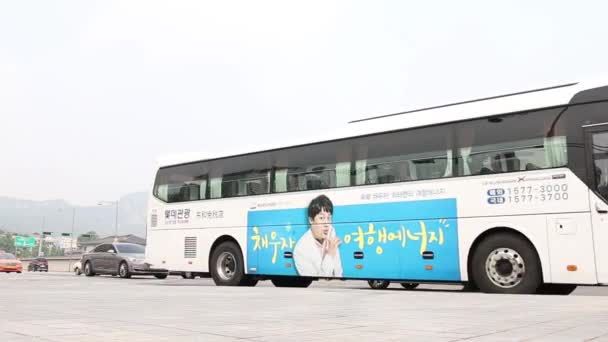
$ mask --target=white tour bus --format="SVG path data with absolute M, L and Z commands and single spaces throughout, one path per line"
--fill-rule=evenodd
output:
M 146 260 L 152 268 L 192 275 L 211 276 L 217 285 L 254 286 L 258 280 L 271 280 L 275 286 L 306 287 L 315 279 L 367 279 L 372 287 L 385 287 L 391 280 L 411 289 L 419 283 L 463 283 L 467 288 L 496 293 L 571 293 L 577 285 L 608 285 L 608 87 L 575 83 L 354 121 L 325 139 L 218 154 L 209 145 L 207 154 L 184 158 L 177 157 L 161 162 L 156 172 L 155 183 L 148 203 Z

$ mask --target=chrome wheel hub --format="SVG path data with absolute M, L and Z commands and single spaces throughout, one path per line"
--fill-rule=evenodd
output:
M 525 262 L 518 252 L 509 248 L 498 248 L 491 252 L 486 260 L 485 268 L 488 277 L 492 282 L 494 284 L 502 288 L 512 288 L 520 284 L 524 277 L 525 273 Z
M 233 254 L 229 252 L 224 252 L 218 257 L 216 265 L 217 274 L 224 280 L 229 280 L 233 278 L 236 271 L 237 263 L 236 265 L 236 260 Z

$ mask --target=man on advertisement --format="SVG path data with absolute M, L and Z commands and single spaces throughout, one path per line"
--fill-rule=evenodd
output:
M 294 261 L 298 274 L 302 276 L 342 277 L 342 268 L 339 250 L 339 247 L 342 242 L 336 235 L 334 227 L 332 225 L 333 205 L 330 199 L 324 195 L 320 195 L 312 200 L 308 207 L 308 220 L 311 228 L 299 239 L 294 249 Z

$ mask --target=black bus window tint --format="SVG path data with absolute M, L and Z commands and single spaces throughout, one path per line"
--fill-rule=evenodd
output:
M 206 185 L 207 184 L 206 180 L 198 180 L 200 181 L 185 182 L 181 184 L 168 184 L 167 191 L 167 202 L 171 202 L 192 201 L 196 200 L 205 199 Z
M 452 163 L 451 148 L 453 125 L 442 125 L 382 134 L 361 138 L 354 139 L 353 143 L 355 147 L 355 164 L 354 177 L 356 185 L 371 184 L 378 184 L 447 177 L 452 176 Z
M 287 178 L 288 191 L 298 191 L 311 190 L 324 189 L 336 187 L 336 174 L 335 165 L 319 165 L 315 166 L 296 168 L 292 168 L 288 169 Z
M 154 196 L 163 201 L 166 202 L 168 201 L 168 184 L 155 184 L 154 189 Z
M 458 140 L 457 157 L 458 175 L 478 175 L 550 168 L 563 166 L 567 165 L 567 150 L 565 133 L 561 125 L 556 125 L 558 119 L 563 108 L 552 109 L 490 118 L 477 119 L 456 124 Z
M 211 198 L 225 198 L 265 194 L 270 193 L 270 170 L 272 165 L 271 160 L 272 155 L 269 153 L 257 153 L 247 155 L 214 160 L 210 162 L 210 180 L 209 185 Z
M 273 153 L 275 174 L 274 186 L 273 191 L 278 192 L 288 191 L 289 192 L 333 188 L 337 187 L 350 186 L 351 182 L 351 154 L 352 148 L 349 142 L 345 141 L 339 142 L 331 142 L 286 149 L 279 151 Z
M 360 160 L 356 162 L 357 173 L 356 180 L 358 184 L 376 184 L 411 181 L 421 179 L 431 179 L 451 176 L 451 150 L 440 151 L 421 153 L 414 153 L 407 155 L 383 158 L 378 158 L 367 160 Z M 364 177 L 359 176 L 363 173 Z
M 372 160 L 358 160 L 356 163 L 356 184 L 360 185 L 365 184 L 377 184 L 399 182 L 415 180 L 412 174 L 412 162 L 408 160 L 404 160 L 402 155 L 396 157 L 380 158 Z
M 595 133 L 592 138 L 593 148 L 593 163 L 595 178 L 595 185 L 598 192 L 604 199 L 608 201 L 608 132 Z
M 446 172 L 448 169 L 450 164 L 449 161 L 451 159 L 451 155 L 448 155 L 448 151 L 437 151 L 435 152 L 428 153 L 428 157 L 422 157 L 416 158 L 411 160 L 415 167 L 416 179 L 432 179 L 446 177 L 452 175 Z
M 222 197 L 234 197 L 241 196 L 265 194 L 269 193 L 269 171 L 262 171 L 252 170 L 223 176 L 221 187 Z
M 207 188 L 207 180 L 206 169 L 203 164 L 199 163 L 163 168 L 158 171 L 153 191 L 154 195 L 158 198 L 166 202 L 178 202 L 199 200 L 206 198 Z
M 474 146 L 470 148 L 461 148 L 459 151 L 459 159 L 462 160 L 462 175 L 475 175 L 530 170 L 541 169 L 555 166 L 548 160 L 547 150 L 545 149 L 543 137 L 535 139 L 523 140 L 491 145 Z
M 230 197 L 234 197 L 239 195 L 239 187 L 238 180 L 234 179 L 228 179 L 228 180 L 224 177 L 222 178 L 221 191 L 221 197 L 224 198 Z

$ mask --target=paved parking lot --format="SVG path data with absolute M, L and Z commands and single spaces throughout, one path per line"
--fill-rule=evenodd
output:
M 185 280 L 174 276 L 164 280 L 142 277 L 129 280 L 103 276 L 90 278 L 63 273 L 26 274 L 0 274 L 0 341 L 325 341 L 581 341 L 585 340 L 608 341 L 608 288 L 579 288 L 572 296 L 526 296 L 492 295 L 459 292 L 459 286 L 426 286 L 420 290 L 404 291 L 396 283 L 386 290 L 370 290 L 364 282 L 320 281 L 305 289 L 274 288 L 269 282 L 262 282 L 252 288 L 215 287 L 208 279 Z

